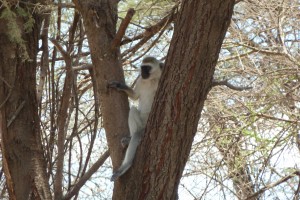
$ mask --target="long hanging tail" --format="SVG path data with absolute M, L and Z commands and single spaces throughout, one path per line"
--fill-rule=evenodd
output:
M 132 137 L 129 143 L 128 147 L 126 151 L 125 157 L 121 165 L 117 171 L 113 173 L 112 178 L 111 176 L 111 181 L 115 181 L 116 179 L 117 178 L 124 174 L 132 165 L 133 159 L 134 159 L 137 148 L 141 140 L 141 133 L 137 133 L 136 135 L 137 135 L 136 137 Z M 145 130 L 140 130 L 143 131 Z

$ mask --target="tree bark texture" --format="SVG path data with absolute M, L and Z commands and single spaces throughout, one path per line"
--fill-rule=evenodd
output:
M 158 199 L 169 200 L 178 198 L 177 192 L 179 183 L 188 157 L 206 97 L 210 89 L 216 64 L 222 43 L 232 15 L 235 0 L 184 0 L 175 23 L 174 35 L 172 39 L 165 66 L 146 129 L 144 138 L 137 151 L 137 155 L 134 162 L 133 167 L 129 170 L 127 174 L 121 177 L 118 182 L 126 186 L 125 192 L 121 195 L 114 194 L 113 199 L 148 200 Z
M 100 102 L 100 107 L 103 121 L 103 125 L 105 130 L 113 166 L 116 167 L 120 166 L 122 160 L 124 155 L 124 150 L 122 147 L 120 142 L 122 137 L 129 135 L 128 122 L 127 123 L 129 108 L 128 99 L 126 95 L 114 90 L 108 90 L 107 83 L 114 80 L 117 81 L 124 82 L 124 73 L 120 61 L 120 52 L 119 48 L 112 45 L 116 35 L 117 11 L 118 0 L 86 0 L 88 1 L 73 0 L 78 10 L 82 15 L 87 36 L 90 49 L 93 66 L 93 70 L 95 71 L 97 85 Z M 115 186 L 114 191 L 117 191 L 123 194 L 125 186 L 118 183 Z
M 21 17 L 16 13 L 15 23 L 20 31 L 25 46 L 21 47 L 20 43 L 13 41 L 10 36 L 9 28 L 11 22 L 4 18 L 0 19 L 0 114 L 0 128 L 2 159 L 3 167 L 6 178 L 7 188 L 9 192 L 10 199 L 24 200 L 31 199 L 51 199 L 50 188 L 46 178 L 45 165 L 42 152 L 40 134 L 37 99 L 36 94 L 36 69 L 37 65 L 36 60 L 38 45 L 38 41 L 42 19 L 40 15 L 33 14 L 34 23 L 31 31 L 27 32 L 23 28 L 27 18 Z M 28 58 L 24 61 L 24 52 L 27 52 Z M 5 8 L 3 6 L 0 12 L 2 13 Z

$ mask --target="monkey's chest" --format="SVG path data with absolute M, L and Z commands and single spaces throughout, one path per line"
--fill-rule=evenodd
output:
M 139 109 L 141 113 L 150 113 L 154 97 L 155 93 L 155 91 L 147 91 L 149 92 L 144 92 L 144 94 L 141 94 L 139 100 L 139 104 L 138 109 Z
M 156 80 L 148 80 L 146 81 L 141 81 L 139 87 L 139 92 L 138 90 L 139 96 L 139 104 L 138 109 L 141 113 L 142 114 L 146 116 L 150 113 L 152 105 L 157 88 L 158 84 L 158 81 Z
M 141 113 L 149 113 L 151 110 L 152 105 L 154 97 L 154 95 L 152 96 L 148 96 L 148 98 L 144 97 L 139 99 L 139 103 L 138 110 L 140 110 Z

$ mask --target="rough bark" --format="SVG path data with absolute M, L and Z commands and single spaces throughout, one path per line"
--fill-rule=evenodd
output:
M 206 97 L 211 85 L 214 71 L 221 45 L 230 21 L 235 0 L 184 0 L 176 21 L 174 33 L 167 58 L 165 67 L 160 84 L 150 116 L 143 141 L 138 150 L 133 166 L 126 175 L 122 176 L 119 181 L 122 185 L 126 185 L 126 189 L 122 195 L 114 193 L 113 199 L 128 199 L 132 200 L 137 199 L 143 200 L 162 199 L 169 200 L 178 198 L 177 193 L 178 187 L 191 147 Z
M 127 121 L 129 108 L 127 96 L 124 94 L 117 91 L 107 89 L 107 82 L 114 80 L 124 82 L 124 75 L 119 58 L 120 54 L 119 49 L 114 47 L 113 42 L 116 35 L 117 11 L 118 0 L 89 0 L 85 1 L 73 0 L 77 8 L 82 15 L 90 49 L 93 66 L 95 73 L 99 96 L 100 101 L 100 105 L 103 121 L 103 125 L 105 130 L 113 166 L 118 167 L 122 160 L 124 152 L 120 144 L 121 138 L 129 134 Z M 117 183 L 115 186 L 114 190 L 123 193 L 124 189 L 124 186 Z
M 214 69 L 223 39 L 230 21 L 234 0 L 226 0 L 200 1 L 194 0 L 192 1 L 183 1 L 181 10 L 178 19 L 159 92 L 155 102 L 153 115 L 150 116 L 149 125 L 153 129 L 147 128 L 146 135 L 137 155 L 133 168 L 125 175 L 115 183 L 113 199 L 176 199 L 178 186 L 191 146 L 205 98 L 211 85 Z M 122 159 L 121 148 L 119 144 L 120 139 L 128 132 L 127 124 L 128 104 L 126 96 L 114 91 L 107 91 L 107 81 L 113 80 L 124 81 L 122 69 L 118 60 L 119 50 L 111 47 L 116 33 L 117 8 L 118 0 L 106 1 L 82 1 L 74 0 L 76 7 L 82 15 L 91 52 L 92 60 L 97 79 L 100 97 L 102 114 L 113 165 L 118 167 Z
M 27 32 L 23 28 L 26 21 L 26 17 L 20 17 L 16 14 L 18 16 L 14 21 L 21 32 L 21 36 L 24 41 L 25 48 L 21 47 L 20 42 L 12 41 L 9 30 L 8 20 L 4 18 L 0 19 L 0 113 L 0 123 L 1 145 L 2 154 L 3 158 L 2 162 L 6 178 L 7 187 L 9 192 L 10 199 L 15 199 L 19 200 L 26 199 L 51 199 L 50 189 L 45 174 L 45 165 L 41 145 L 38 111 L 36 92 L 36 58 L 38 46 L 38 41 L 41 25 L 42 16 L 34 14 L 32 17 L 35 21 L 31 31 Z M 25 50 L 29 56 L 25 62 L 23 57 Z M 4 8 L 2 7 L 0 11 L 2 13 Z

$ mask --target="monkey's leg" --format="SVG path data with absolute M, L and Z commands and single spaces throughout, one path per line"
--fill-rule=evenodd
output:
M 139 130 L 143 129 L 143 123 L 141 119 L 140 112 L 136 107 L 132 106 L 130 110 L 129 115 L 128 121 L 130 133 L 131 138 L 134 137 L 135 134 L 139 132 Z
M 141 118 L 140 113 L 136 107 L 132 106 L 130 110 L 128 121 L 130 132 L 130 136 L 124 137 L 121 139 L 121 143 L 124 149 L 130 143 L 131 137 L 141 129 L 143 125 L 142 122 Z

